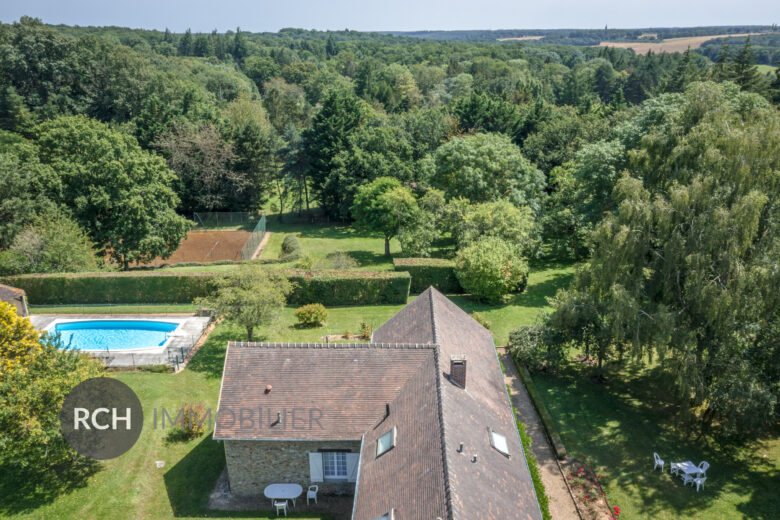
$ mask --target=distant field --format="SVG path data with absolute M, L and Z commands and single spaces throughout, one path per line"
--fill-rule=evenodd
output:
M 729 37 L 738 37 L 758 35 L 764 33 L 741 33 L 737 34 L 725 34 L 693 37 L 671 38 L 667 39 L 662 42 L 601 42 L 598 46 L 605 47 L 629 48 L 634 50 L 638 54 L 645 54 L 649 51 L 656 53 L 668 53 L 683 52 L 688 48 L 694 49 L 698 48 L 705 42 L 713 39 Z
M 756 66 L 758 70 L 762 75 L 764 75 L 768 73 L 774 73 L 775 71 L 778 67 L 772 65 L 760 64 Z
M 536 40 L 540 40 L 545 37 L 543 36 L 523 36 L 519 37 L 512 37 L 498 38 L 498 41 L 523 41 Z

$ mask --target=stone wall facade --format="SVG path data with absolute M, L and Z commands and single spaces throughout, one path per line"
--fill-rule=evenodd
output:
M 355 483 L 344 480 L 334 480 L 326 479 L 322 482 L 312 483 L 310 477 L 309 457 L 308 453 L 323 450 L 347 450 L 354 453 L 360 453 L 360 441 L 278 441 L 260 440 L 254 441 L 224 440 L 227 470 L 231 493 L 242 496 L 263 496 L 263 491 L 267 485 L 275 483 L 297 483 L 305 489 L 301 499 L 305 501 L 305 494 L 309 485 L 315 484 L 319 486 L 318 494 L 344 495 L 354 494 Z

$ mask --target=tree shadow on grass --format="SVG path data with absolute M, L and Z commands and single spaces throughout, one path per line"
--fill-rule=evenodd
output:
M 5 515 L 29 512 L 52 502 L 61 496 L 86 486 L 89 478 L 101 469 L 100 462 L 80 457 L 75 462 L 56 468 L 40 468 L 36 467 L 22 468 L 8 464 L 0 464 L 0 515 Z
M 360 267 L 366 267 L 384 265 L 392 264 L 392 257 L 386 256 L 383 254 L 370 251 L 360 250 L 351 250 L 345 252 L 357 261 Z
M 215 511 L 213 515 L 207 508 L 209 496 L 225 464 L 223 444 L 215 441 L 208 435 L 195 445 L 193 449 L 164 474 L 164 482 L 174 516 L 197 517 L 209 516 L 216 517 L 226 517 L 230 515 Z
M 197 443 L 189 453 L 167 471 L 163 477 L 172 511 L 174 517 L 223 518 L 242 518 L 275 517 L 274 513 L 267 511 L 225 511 L 208 509 L 209 497 L 225 465 L 224 448 L 222 443 L 213 440 L 213 436 L 209 435 Z M 311 514 L 300 513 L 289 517 L 304 516 L 311 519 Z
M 534 380 L 557 425 L 568 451 L 577 458 L 585 460 L 604 476 L 605 484 L 615 486 L 634 500 L 644 517 L 665 517 L 696 516 L 705 508 L 719 508 L 727 495 L 750 496 L 751 500 L 735 506 L 749 518 L 772 519 L 778 509 L 778 473 L 770 460 L 765 464 L 756 464 L 756 450 L 760 451 L 761 442 L 738 445 L 702 441 L 675 422 L 676 409 L 670 403 L 651 398 L 645 391 L 649 385 L 657 386 L 658 381 L 649 381 L 658 374 L 647 373 L 636 377 L 614 370 L 605 385 L 592 384 L 588 377 L 590 368 L 569 366 L 557 376 L 534 374 Z M 698 463 L 706 459 L 710 464 L 704 488 L 698 493 L 690 486 L 684 486 L 680 478 L 669 475 L 669 464 L 688 460 Z M 666 462 L 666 472 L 653 471 L 652 454 L 655 450 Z

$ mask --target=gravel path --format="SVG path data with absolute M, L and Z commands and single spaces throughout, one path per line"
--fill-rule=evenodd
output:
M 549 501 L 549 509 L 553 520 L 568 520 L 580 518 L 563 476 L 558 465 L 553 451 L 536 410 L 511 358 L 502 349 L 498 349 L 501 360 L 505 369 L 505 381 L 511 390 L 511 398 L 518 415 L 518 419 L 525 424 L 528 432 L 532 439 L 531 451 L 537 460 L 541 476 Z

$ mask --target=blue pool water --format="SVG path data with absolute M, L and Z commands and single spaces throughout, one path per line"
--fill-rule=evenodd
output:
M 94 320 L 90 321 L 69 322 L 56 324 L 51 332 L 59 334 L 64 346 L 79 350 L 121 350 L 154 347 L 163 345 L 167 339 L 169 333 L 177 329 L 178 323 L 154 321 Z

